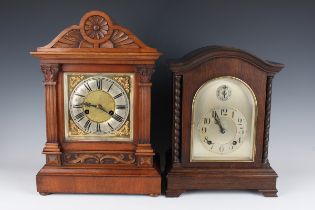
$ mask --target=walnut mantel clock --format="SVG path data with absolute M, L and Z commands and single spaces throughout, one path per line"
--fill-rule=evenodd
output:
M 174 87 L 172 159 L 172 165 L 168 168 L 166 196 L 178 196 L 186 190 L 207 189 L 249 189 L 261 191 L 264 196 L 277 196 L 276 181 L 277 175 L 270 165 L 268 159 L 269 128 L 271 101 L 271 88 L 273 76 L 283 68 L 282 64 L 262 60 L 246 52 L 236 49 L 224 47 L 205 47 L 188 54 L 181 59 L 170 62 L 170 67 L 173 72 L 173 79 Z
M 40 63 L 44 78 L 46 105 L 46 123 L 47 141 L 43 151 L 46 156 L 46 164 L 37 175 L 37 189 L 40 194 L 59 193 L 115 193 L 160 195 L 161 180 L 159 171 L 155 166 L 153 159 L 154 155 L 150 142 L 150 111 L 151 89 L 151 76 L 154 71 L 154 65 L 160 54 L 157 50 L 146 45 L 124 27 L 114 24 L 106 13 L 96 11 L 92 11 L 85 14 L 78 25 L 71 26 L 62 31 L 54 40 L 47 45 L 39 48 L 31 54 L 40 59 Z

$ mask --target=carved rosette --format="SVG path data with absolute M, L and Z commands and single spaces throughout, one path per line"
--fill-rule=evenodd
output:
M 43 83 L 46 85 L 55 85 L 57 79 L 58 73 L 60 70 L 60 64 L 41 64 L 41 69 L 44 75 L 44 79 Z
M 65 153 L 63 156 L 63 160 L 64 164 L 132 164 L 135 162 L 135 158 L 134 154 L 128 153 L 115 154 L 95 153 Z
M 137 68 L 137 73 L 139 74 L 140 78 L 140 82 L 143 83 L 147 83 L 151 82 L 151 77 L 155 70 L 155 65 L 138 65 Z
M 96 15 L 88 17 L 84 24 L 84 32 L 86 33 L 89 38 L 99 40 L 105 37 L 106 33 L 107 35 L 109 31 L 109 26 L 107 20 L 103 17 L 99 15 Z
M 265 121 L 264 134 L 264 138 L 263 157 L 263 163 L 264 167 L 269 168 L 270 166 L 268 158 L 268 154 L 269 138 L 270 120 L 271 108 L 271 104 L 272 86 L 272 82 L 273 76 L 268 76 L 267 79 L 266 98 L 266 102 Z
M 83 38 L 84 39 L 88 42 L 92 44 L 94 48 L 98 48 L 101 46 L 98 44 L 107 42 L 109 38 L 110 38 L 113 31 L 113 25 L 111 21 L 109 16 L 102 12 L 94 11 L 86 13 L 81 19 L 79 27 L 81 28 L 79 29 Z
M 182 77 L 181 75 L 177 75 L 175 76 L 174 89 L 174 124 L 173 143 L 173 151 L 174 159 L 173 157 L 174 162 L 178 163 L 180 158 L 180 150 L 181 124 L 181 91 Z

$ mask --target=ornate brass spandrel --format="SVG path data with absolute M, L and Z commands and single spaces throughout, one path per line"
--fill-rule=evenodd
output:
M 83 75 L 69 75 L 69 85 L 68 89 L 70 94 L 77 85 L 79 83 L 85 78 Z
M 113 79 L 117 81 L 124 89 L 128 94 L 130 91 L 130 77 L 128 76 L 113 76 Z
M 124 125 L 117 131 L 115 132 L 115 136 L 129 136 L 130 134 L 130 122 L 128 121 L 126 121 Z
M 69 120 L 69 126 L 70 124 L 69 129 L 70 135 L 77 135 L 81 136 L 79 135 L 84 135 L 86 134 L 83 130 L 79 129 L 75 123 L 74 123 L 72 119 Z

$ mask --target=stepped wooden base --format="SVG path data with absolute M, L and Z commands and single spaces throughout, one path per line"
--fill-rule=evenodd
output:
M 108 194 L 144 194 L 154 196 L 160 195 L 161 191 L 161 177 L 159 171 L 154 168 L 136 168 L 138 167 L 128 168 L 72 168 L 60 167 L 44 166 L 39 172 L 36 177 L 37 185 L 37 191 L 42 195 L 47 195 L 53 193 L 85 193 Z
M 271 168 L 247 169 L 209 169 L 187 168 L 183 168 L 177 167 L 171 169 L 167 176 L 167 184 L 166 197 L 176 197 L 180 196 L 184 192 L 190 190 L 220 190 L 224 189 L 231 190 L 257 190 L 262 193 L 266 197 L 277 197 L 276 181 L 277 175 L 275 171 Z

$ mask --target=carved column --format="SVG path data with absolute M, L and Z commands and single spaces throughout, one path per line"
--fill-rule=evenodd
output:
M 263 157 L 263 167 L 267 168 L 271 167 L 270 166 L 268 158 L 268 152 L 269 136 L 270 122 L 271 104 L 272 86 L 272 82 L 273 76 L 269 76 L 267 77 L 266 96 L 266 103 L 265 118 L 264 137 Z
M 46 118 L 46 129 L 47 141 L 42 153 L 46 155 L 46 165 L 61 165 L 61 153 L 58 140 L 57 121 L 57 105 L 56 86 L 57 82 L 58 74 L 60 70 L 60 64 L 41 64 L 41 69 L 44 75 L 44 80 L 43 82 L 45 86 L 45 96 Z
M 153 159 L 154 153 L 150 143 L 150 129 L 151 121 L 150 123 L 151 115 L 151 87 L 152 85 L 151 80 L 151 76 L 155 69 L 155 65 L 137 65 L 137 74 L 139 77 L 139 109 L 138 111 L 139 115 L 139 140 L 136 151 L 136 165 L 143 167 L 151 167 L 153 164 Z
M 180 153 L 181 133 L 181 91 L 182 77 L 181 75 L 177 75 L 173 77 L 174 85 L 174 93 L 173 115 L 173 146 L 172 144 L 173 148 L 173 162 L 175 163 L 179 163 L 180 161 Z

